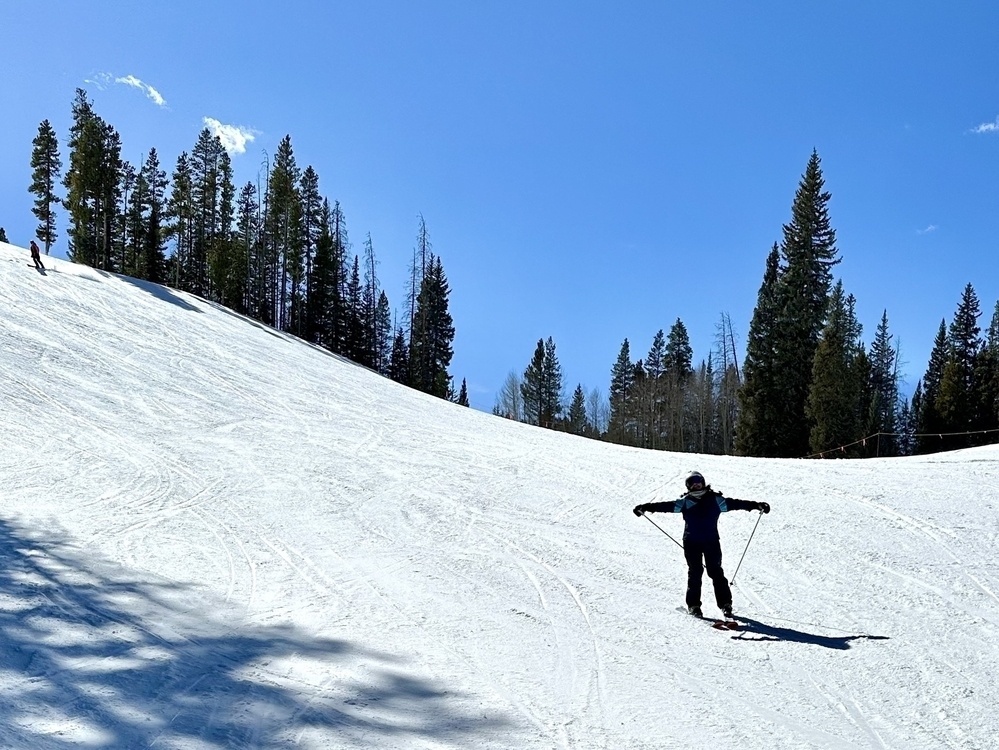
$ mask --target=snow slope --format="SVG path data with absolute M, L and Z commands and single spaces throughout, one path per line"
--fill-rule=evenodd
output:
M 999 447 L 904 459 L 856 461 L 765 460 L 649 452 L 612 446 L 516 424 L 415 393 L 335 356 L 192 296 L 53 259 L 45 276 L 29 267 L 25 250 L 0 244 L 0 746 L 18 748 L 110 747 L 205 748 L 992 748 L 999 732 L 999 511 Z M 770 501 L 733 588 L 747 630 L 723 633 L 680 613 L 686 571 L 678 546 L 629 509 L 639 502 L 673 498 L 691 467 L 730 496 Z M 732 511 L 720 523 L 730 578 L 759 515 Z M 651 516 L 675 537 L 682 532 L 677 516 Z M 706 579 L 705 613 L 716 613 Z

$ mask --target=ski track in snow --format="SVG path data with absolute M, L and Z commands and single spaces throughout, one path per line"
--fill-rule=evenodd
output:
M 0 244 L 0 552 L 0 628 L 9 648 L 0 668 L 0 747 L 313 748 L 683 748 L 983 749 L 995 746 L 999 697 L 999 447 L 922 457 L 860 461 L 787 461 L 673 454 L 612 446 L 515 424 L 414 393 L 328 353 L 194 297 L 53 259 L 50 274 L 24 273 L 26 252 Z M 744 630 L 719 632 L 674 611 L 682 603 L 685 567 L 677 546 L 629 511 L 638 502 L 669 500 L 692 467 L 732 497 L 769 500 L 774 511 L 762 521 L 732 589 Z M 732 576 L 757 516 L 734 511 L 721 519 L 725 569 Z M 653 520 L 679 539 L 680 519 L 662 514 Z M 709 579 L 704 580 L 705 614 L 715 614 Z

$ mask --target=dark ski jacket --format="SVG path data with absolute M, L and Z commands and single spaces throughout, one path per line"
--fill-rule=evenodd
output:
M 755 502 L 725 497 L 720 493 L 708 487 L 699 498 L 688 493 L 673 501 L 646 504 L 643 509 L 647 512 L 665 512 L 682 513 L 685 522 L 683 540 L 699 543 L 719 540 L 717 524 L 721 513 L 733 510 L 755 510 L 759 506 Z

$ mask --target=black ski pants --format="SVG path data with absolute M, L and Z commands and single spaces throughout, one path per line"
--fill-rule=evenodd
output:
M 722 568 L 722 553 L 719 539 L 703 542 L 695 542 L 684 540 L 684 554 L 688 567 L 688 581 L 686 595 L 686 603 L 688 607 L 701 607 L 701 597 L 702 575 L 705 569 L 713 584 L 716 603 L 721 610 L 732 604 L 731 590 Z

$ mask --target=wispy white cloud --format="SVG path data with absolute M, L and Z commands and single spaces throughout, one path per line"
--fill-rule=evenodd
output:
M 995 121 L 983 123 L 976 127 L 972 128 L 971 132 L 978 134 L 994 132 L 999 132 L 999 117 L 998 115 Z
M 917 234 L 922 235 L 931 233 L 936 231 L 938 227 L 933 224 L 931 224 L 923 229 L 917 230 Z
M 129 86 L 140 90 L 155 104 L 160 107 L 166 106 L 166 102 L 164 98 L 155 88 L 132 75 L 123 76 L 117 77 L 110 73 L 103 72 L 97 73 L 92 77 L 85 79 L 85 83 L 90 84 L 101 90 L 105 90 L 114 84 L 120 84 Z
M 127 75 L 127 76 L 115 78 L 115 83 L 127 85 L 138 89 L 144 92 L 146 96 L 158 106 L 162 107 L 166 105 L 166 101 L 158 91 L 150 85 L 145 83 L 133 75 Z
M 258 131 L 240 126 L 225 124 L 216 119 L 209 117 L 204 117 L 203 122 L 221 142 L 226 151 L 231 154 L 240 154 L 245 153 L 247 144 L 255 140 Z

